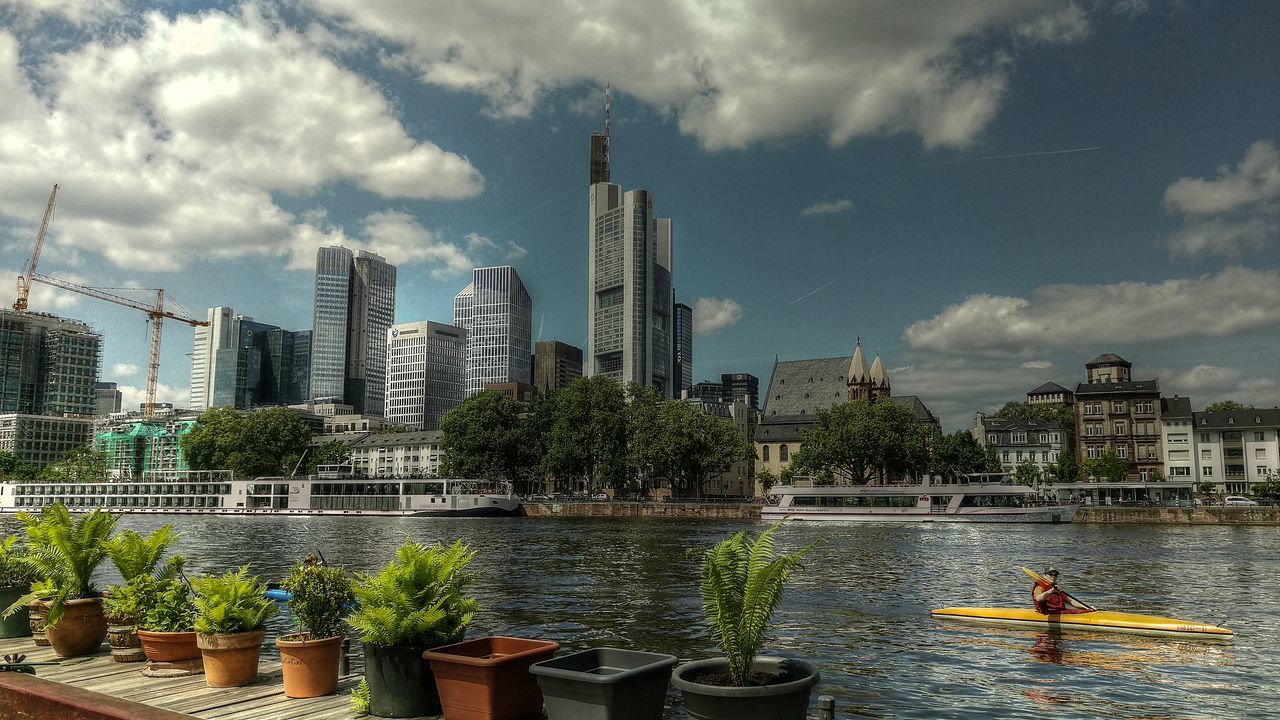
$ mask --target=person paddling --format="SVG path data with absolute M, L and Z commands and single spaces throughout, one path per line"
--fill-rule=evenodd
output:
M 1068 595 L 1057 586 L 1058 573 L 1057 569 L 1048 569 L 1042 579 L 1036 579 L 1032 589 L 1031 595 L 1034 608 L 1038 612 L 1045 615 L 1060 614 L 1074 614 L 1091 612 L 1095 610 L 1083 604 Z

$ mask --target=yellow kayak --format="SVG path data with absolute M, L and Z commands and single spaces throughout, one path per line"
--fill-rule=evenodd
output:
M 1013 608 L 956 607 L 932 610 L 932 617 L 972 622 L 1057 630 L 1062 629 L 1126 633 L 1187 638 L 1229 640 L 1233 638 L 1233 631 L 1218 626 L 1185 620 L 1122 612 L 1096 611 L 1086 613 L 1047 615 L 1039 613 L 1032 609 Z

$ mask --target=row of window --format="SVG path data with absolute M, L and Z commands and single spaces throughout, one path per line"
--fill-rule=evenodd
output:
M 780 462 L 789 462 L 789 449 L 787 444 L 781 444 L 778 449 L 778 458 Z M 762 451 L 761 460 L 764 462 L 770 462 L 770 445 L 762 445 Z
M 1133 401 L 1133 414 L 1150 414 L 1154 413 L 1155 409 L 1154 401 L 1150 400 Z M 1088 415 L 1102 415 L 1106 403 L 1100 401 L 1082 403 L 1083 414 Z M 1116 414 L 1125 413 L 1128 403 L 1125 401 L 1111 401 L 1111 413 Z

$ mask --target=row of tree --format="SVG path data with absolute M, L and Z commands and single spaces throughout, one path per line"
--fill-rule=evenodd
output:
M 232 408 L 216 408 L 205 411 L 194 428 L 180 439 L 180 446 L 190 468 L 194 470 L 229 470 L 240 477 L 274 476 L 314 473 L 318 465 L 345 462 L 350 456 L 343 442 L 335 441 L 311 448 L 312 433 L 298 414 L 287 408 L 279 407 L 244 414 Z

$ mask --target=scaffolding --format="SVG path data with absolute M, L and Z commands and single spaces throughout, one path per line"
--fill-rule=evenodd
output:
M 180 439 L 196 426 L 195 417 L 172 417 L 163 419 L 124 419 L 103 426 L 94 436 L 94 448 L 103 451 L 107 456 L 109 474 L 121 481 L 141 480 L 146 476 L 188 471 L 190 467 L 180 445 Z

